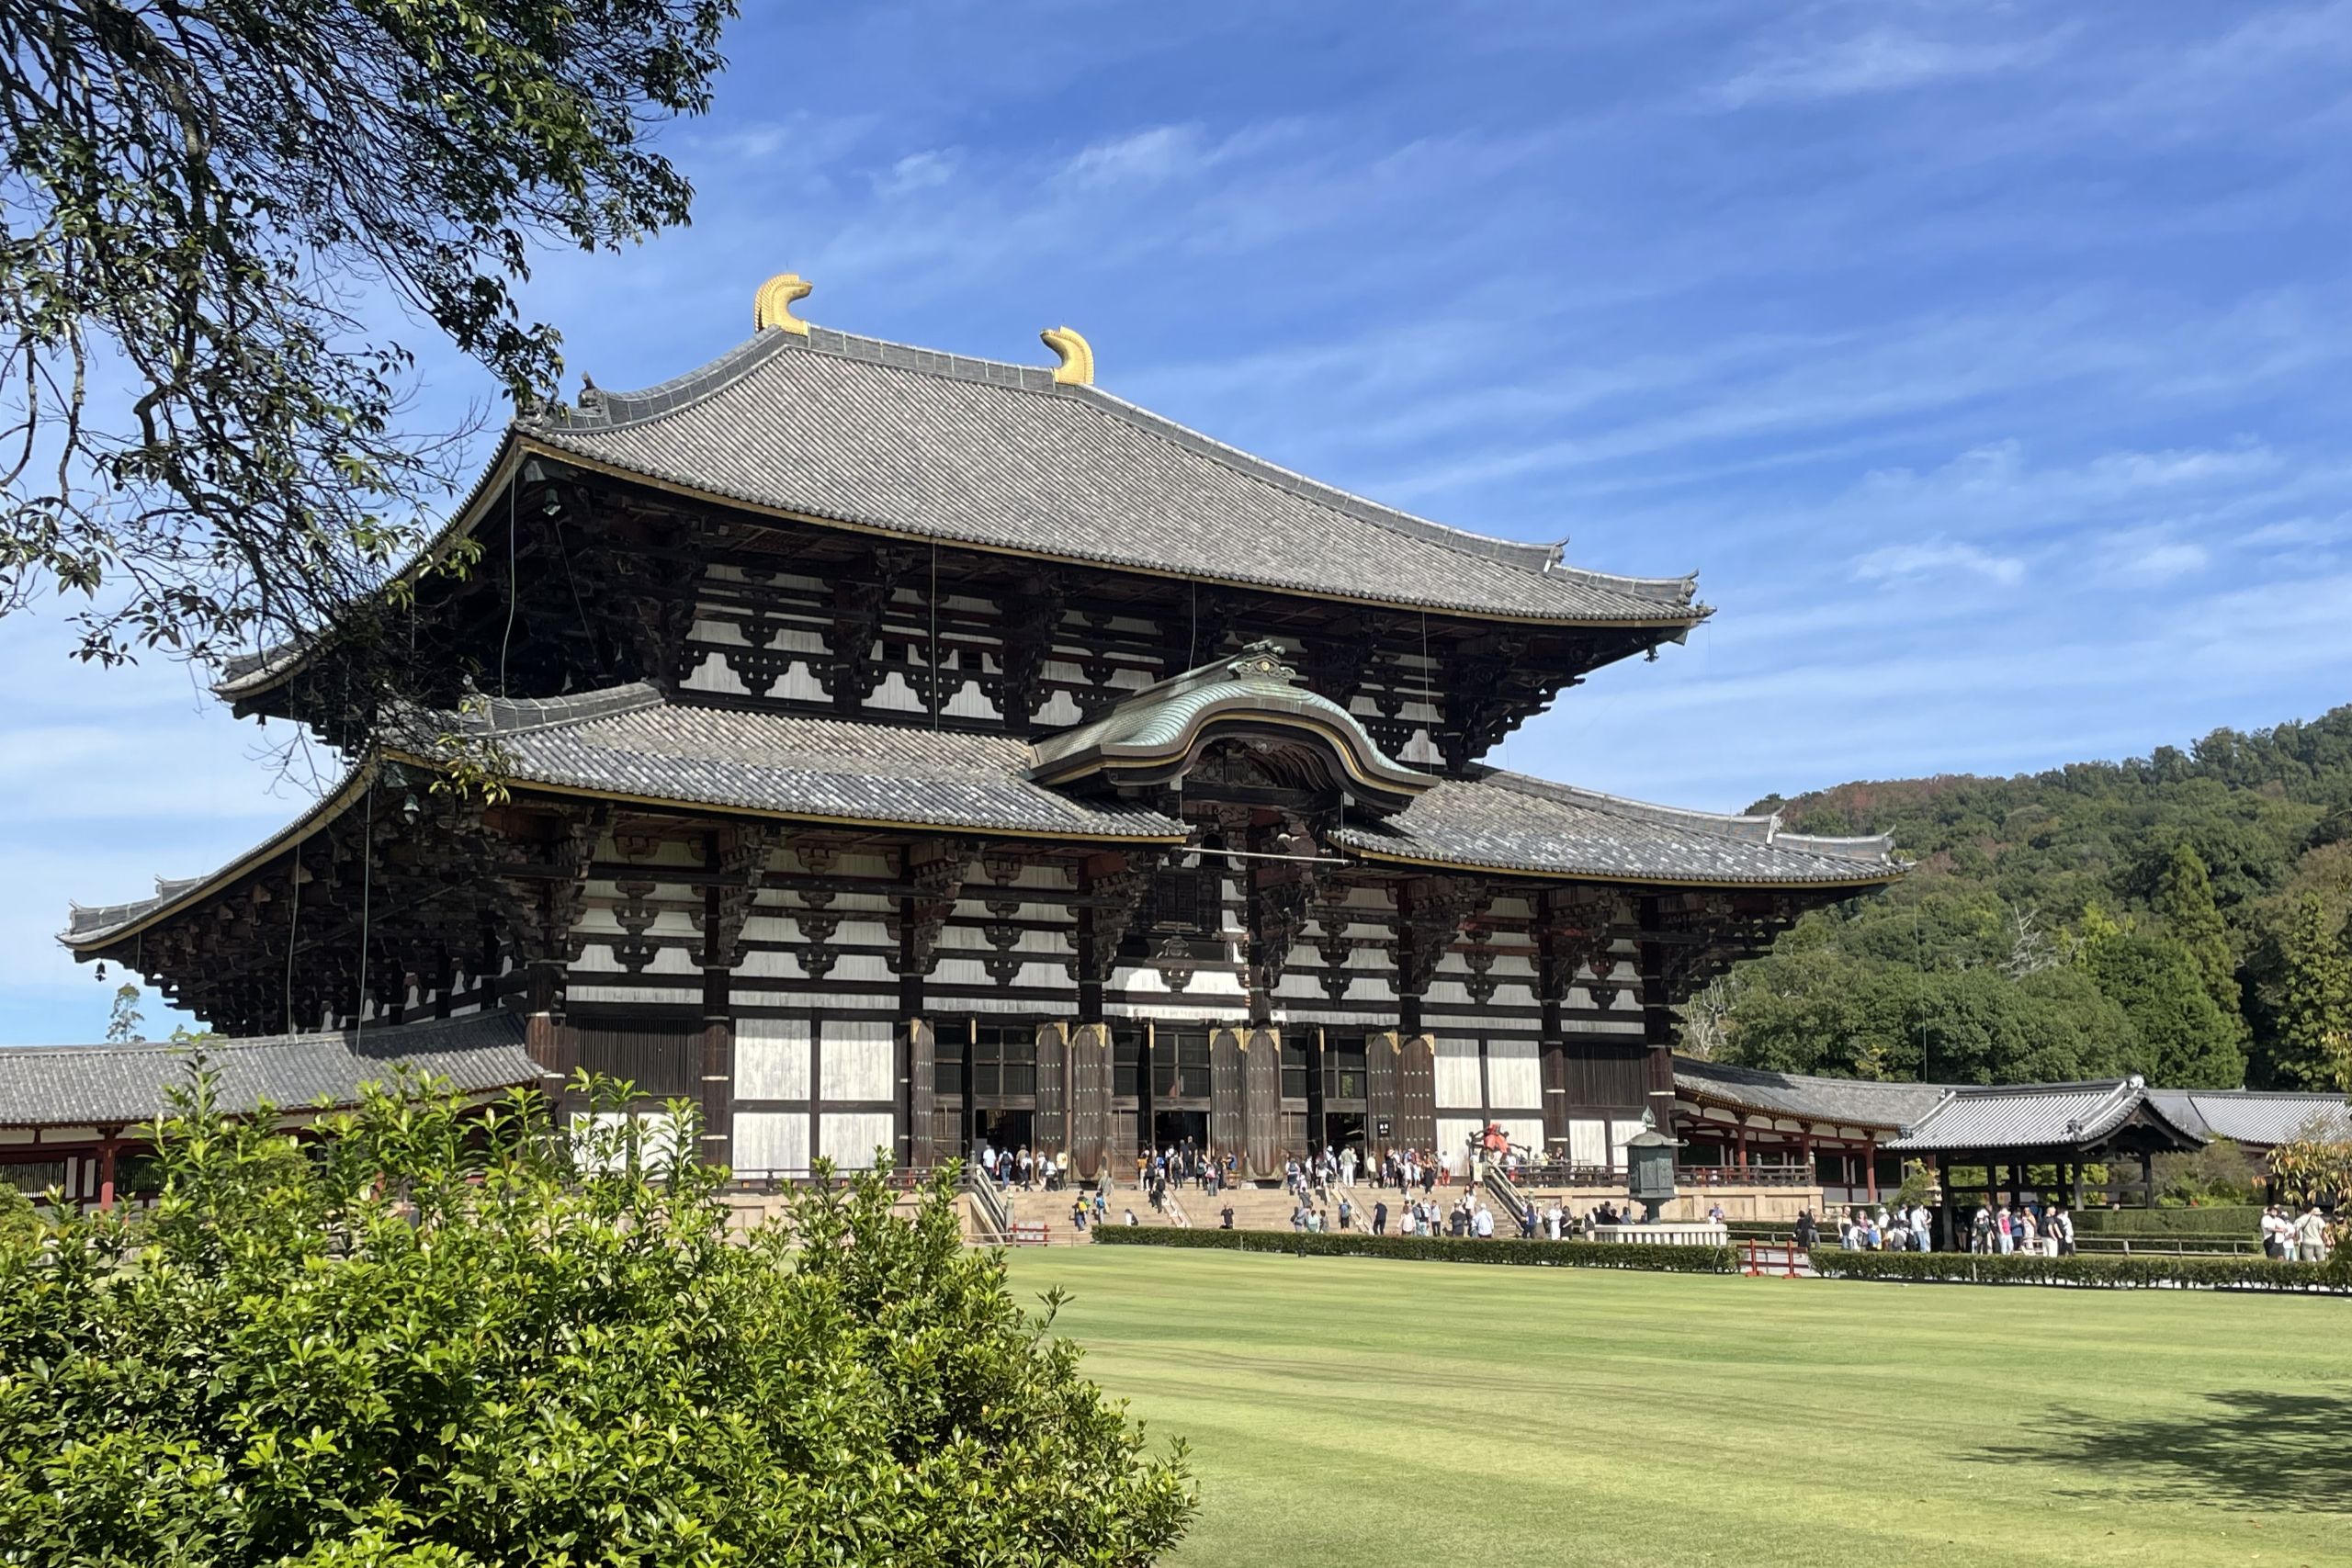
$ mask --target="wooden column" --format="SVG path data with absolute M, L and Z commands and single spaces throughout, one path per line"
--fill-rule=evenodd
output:
M 102 1212 L 112 1210 L 116 1199 L 117 1160 L 119 1140 L 118 1130 L 107 1132 L 101 1141 L 97 1151 L 98 1180 L 98 1206 Z
M 1675 1031 L 1667 977 L 1667 948 L 1659 942 L 1645 941 L 1636 944 L 1644 1039 L 1648 1050 L 1645 1076 L 1646 1105 L 1657 1131 L 1675 1135 L 1675 1100 L 1671 1055 Z M 1639 901 L 1639 926 L 1645 932 L 1657 931 L 1661 922 L 1658 899 L 1646 897 Z
M 733 1021 L 731 1001 L 732 939 L 723 931 L 722 891 L 716 882 L 704 888 L 701 1068 L 701 1112 L 703 1121 L 700 1156 L 708 1165 L 731 1165 Z M 717 833 L 705 835 L 705 869 L 718 871 L 720 854 Z
M 578 1065 L 577 1043 L 570 1039 L 561 1016 L 565 965 L 560 958 L 533 956 L 526 964 L 526 1047 L 540 1070 L 542 1089 L 551 1103 L 560 1102 L 571 1072 Z
M 1939 1250 L 1951 1251 L 1955 1244 L 1955 1217 L 1956 1199 L 1952 1189 L 1950 1160 L 1947 1156 L 1939 1154 L 1935 1156 L 1940 1200 L 1937 1220 Z
M 1305 1041 L 1307 1069 L 1306 1117 L 1306 1122 L 1307 1145 L 1312 1151 L 1319 1152 L 1328 1141 L 1325 1067 L 1327 1049 L 1324 1028 L 1317 1024 Z
M 906 1021 L 923 1018 L 926 1010 L 925 963 L 920 950 L 917 900 L 910 896 L 899 900 L 899 1017 Z M 898 1091 L 896 1095 L 897 1157 L 900 1166 L 910 1165 L 913 1156 L 912 1102 L 913 1043 L 910 1030 L 903 1027 L 896 1032 L 894 1060 Z M 812 1049 L 811 1108 L 820 1089 L 814 1075 L 819 1068 Z M 822 1128 L 820 1123 L 811 1125 L 812 1152 Z M 969 1122 L 967 1117 L 964 1134 L 969 1138 Z
M 1879 1198 L 1875 1159 L 1876 1148 L 1874 1138 L 1866 1138 L 1863 1153 L 1867 1201 L 1875 1204 Z
M 2153 1174 L 2153 1157 L 2151 1153 L 2143 1150 L 2138 1156 L 2141 1171 L 2142 1201 L 2143 1207 L 2151 1209 L 2154 1207 Z

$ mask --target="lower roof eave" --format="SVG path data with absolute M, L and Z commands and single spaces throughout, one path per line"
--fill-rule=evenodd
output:
M 798 811 L 606 790 L 537 781 L 515 781 L 512 787 L 517 793 L 605 801 L 651 809 L 707 813 L 753 819 L 806 823 L 819 826 L 985 838 L 1163 847 L 1189 843 L 1189 831 L 1119 833 L 1057 826 L 1016 827 Z M 413 765 L 433 766 L 431 760 L 406 751 L 387 750 L 384 758 Z
M 1122 847 L 1179 847 L 1190 841 L 1188 831 L 1117 833 L 1072 826 L 1012 827 L 802 812 L 595 789 L 529 780 L 514 780 L 507 785 L 514 795 L 599 800 L 647 809 L 798 823 L 828 828 Z M 119 924 L 86 933 L 64 932 L 57 940 L 79 959 L 88 959 L 202 902 L 223 887 L 302 844 L 343 813 L 368 789 L 386 762 L 432 769 L 439 765 L 434 759 L 403 748 L 385 747 L 363 761 L 336 790 L 264 842 L 209 875 L 194 878 L 168 897 L 149 901 L 137 916 Z
M 1849 878 L 1771 880 L 1717 877 L 1677 877 L 1589 868 L 1534 868 L 1464 859 L 1415 856 L 1349 843 L 1346 848 L 1363 859 L 1427 869 L 1465 871 L 1523 878 L 1532 881 L 1746 891 L 1857 891 L 1890 886 L 1903 877 L 1901 869 L 1889 869 L 1875 874 Z

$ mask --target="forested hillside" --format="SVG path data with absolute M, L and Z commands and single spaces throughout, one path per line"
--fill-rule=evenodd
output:
M 1894 892 L 1804 919 L 1766 956 L 1741 965 L 1686 1010 L 1690 1046 L 1728 1061 L 1839 1075 L 1973 1082 L 2098 1077 L 2134 1071 L 2172 1086 L 2290 1088 L 2334 1085 L 2352 1053 L 2352 705 L 2313 720 L 2246 734 L 2220 729 L 2189 748 L 2118 763 L 2088 762 L 2011 779 L 1954 776 L 1851 784 L 1756 807 L 1780 810 L 1793 831 L 1891 834 L 1917 869 Z

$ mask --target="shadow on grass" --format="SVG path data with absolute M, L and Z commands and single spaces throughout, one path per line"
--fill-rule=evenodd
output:
M 2302 1512 L 2352 1513 L 2352 1387 L 2316 1393 L 2245 1390 L 2208 1394 L 2204 1407 L 2182 1415 L 2133 1420 L 2058 1407 L 2019 1428 L 2018 1442 L 1988 1448 L 1973 1457 L 1991 1462 L 2028 1461 L 2061 1469 L 2092 1470 L 2109 1481 L 2120 1480 L 2154 1500 L 2281 1506 Z

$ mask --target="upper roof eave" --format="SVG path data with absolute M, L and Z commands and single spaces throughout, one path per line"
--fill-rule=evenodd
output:
M 925 542 L 950 539 L 961 547 L 1401 610 L 1422 610 L 1509 622 L 1689 631 L 1712 613 L 1694 600 L 1696 575 L 1645 577 L 1606 573 L 1563 563 L 1563 543 L 1531 543 L 1481 535 L 1390 507 L 1272 463 L 1091 385 L 1060 385 L 1042 367 L 980 359 L 814 327 L 806 339 L 780 329 L 763 331 L 695 370 L 637 392 L 595 392 L 591 409 L 555 407 L 509 422 L 497 454 L 444 526 L 398 576 L 409 580 L 479 524 L 483 502 L 501 489 L 520 457 L 534 455 L 781 519 Z M 1311 583 L 1128 558 L 1112 552 L 1019 548 L 996 540 L 841 507 L 787 506 L 587 449 L 595 436 L 648 426 L 717 398 L 781 353 L 806 352 L 1081 406 L 1317 507 L 1475 559 L 1654 606 L 1617 615 L 1511 610 L 1435 595 L 1390 599 Z M 325 639 L 313 636 L 232 660 L 214 690 L 228 701 L 248 700 L 271 689 L 313 657 Z

